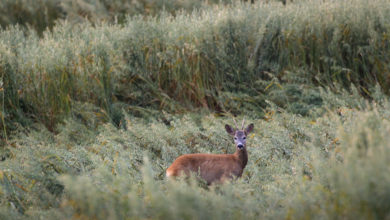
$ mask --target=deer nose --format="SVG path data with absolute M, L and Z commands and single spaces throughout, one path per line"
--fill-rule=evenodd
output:
M 241 149 L 244 147 L 242 144 L 238 144 L 237 146 L 240 150 Z

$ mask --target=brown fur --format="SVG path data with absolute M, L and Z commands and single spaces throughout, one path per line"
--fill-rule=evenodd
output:
M 229 125 L 225 125 L 225 129 L 234 139 L 236 147 L 236 152 L 233 154 L 189 154 L 178 157 L 166 171 L 166 177 L 176 177 L 182 175 L 188 176 L 192 173 L 198 174 L 200 178 L 206 181 L 208 185 L 215 183 L 221 183 L 228 179 L 236 178 L 241 176 L 248 161 L 248 156 L 246 148 L 246 135 L 253 131 L 254 125 L 252 124 L 248 125 L 244 130 L 244 119 L 242 125 L 242 130 L 234 129 Z
M 177 158 L 173 163 L 167 170 L 166 173 L 168 177 L 176 177 L 183 174 L 187 176 L 192 172 L 198 175 L 210 185 L 212 183 L 217 182 L 221 183 L 228 179 L 232 179 L 241 176 L 246 165 L 248 160 L 248 157 L 246 149 L 237 149 L 234 154 L 191 154 L 183 155 Z

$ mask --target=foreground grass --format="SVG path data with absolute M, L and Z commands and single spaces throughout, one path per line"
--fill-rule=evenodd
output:
M 10 219 L 38 218 L 65 219 L 73 218 L 88 219 L 199 219 L 203 218 L 222 219 L 262 218 L 277 219 L 283 218 L 300 219 L 305 218 L 342 219 L 383 219 L 389 217 L 390 179 L 388 162 L 390 158 L 389 138 L 390 126 L 390 107 L 387 103 L 368 105 L 363 103 L 365 110 L 342 108 L 318 118 L 307 118 L 270 108 L 267 120 L 256 119 L 256 115 L 248 115 L 246 120 L 254 122 L 256 130 L 248 139 L 249 162 L 242 178 L 234 182 L 208 188 L 199 183 L 171 182 L 164 179 L 164 171 L 177 156 L 187 153 L 227 153 L 235 151 L 231 139 L 224 131 L 223 124 L 233 122 L 228 118 L 221 118 L 208 114 L 186 114 L 182 116 L 168 116 L 169 124 L 154 120 L 148 121 L 126 116 L 126 129 L 119 129 L 108 123 L 94 130 L 76 121 L 67 121 L 55 135 L 38 125 L 28 130 L 23 130 L 10 140 L 8 156 L 0 165 L 0 216 Z

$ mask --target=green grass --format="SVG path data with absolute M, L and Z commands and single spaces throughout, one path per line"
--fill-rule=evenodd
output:
M 0 138 L 0 219 L 280 219 L 386 219 L 390 217 L 389 135 L 390 129 L 389 115 L 390 5 L 384 0 L 313 1 L 303 0 L 284 5 L 277 1 L 249 3 L 235 2 L 231 3 L 210 1 L 206 5 L 196 1 L 112 1 L 53 1 L 2 1 L 0 7 L 0 24 L 6 28 L 0 30 Z M 224 130 L 224 123 L 232 124 L 232 114 L 255 124 L 255 131 L 248 141 L 249 162 L 241 179 L 226 184 L 209 187 L 195 180 L 173 182 L 165 179 L 165 170 L 178 156 L 188 153 L 230 153 L 235 150 L 231 139 Z M 25 21 L 14 21 L 15 16 L 26 10 L 30 12 Z
M 302 1 L 284 6 L 278 2 L 251 4 L 218 5 L 190 13 L 182 12 L 174 16 L 164 13 L 157 17 L 129 17 L 124 24 L 103 23 L 99 24 L 63 22 L 58 23 L 51 32 L 46 31 L 41 38 L 33 31 L 26 32 L 15 26 L 0 32 L 0 70 L 4 91 L 3 115 L 6 128 L 16 127 L 12 122 L 25 123 L 30 119 L 43 123 L 54 132 L 58 122 L 69 116 L 74 102 L 92 103 L 100 109 L 103 116 L 118 126 L 123 118 L 122 109 L 138 115 L 145 111 L 163 110 L 169 112 L 181 112 L 201 108 L 238 114 L 248 111 L 262 112 L 268 100 L 301 115 L 308 115 L 312 109 L 323 104 L 318 94 L 318 86 L 334 90 L 349 89 L 352 83 L 363 96 L 371 98 L 372 89 L 378 84 L 384 93 L 388 95 L 389 35 L 390 8 L 386 1 L 381 0 L 369 1 L 354 0 L 319 3 L 308 1 Z
M 17 24 L 26 27 L 32 28 L 41 34 L 47 29 L 51 29 L 60 20 L 66 19 L 70 22 L 76 23 L 88 20 L 94 23 L 98 23 L 102 21 L 106 21 L 119 23 L 123 23 L 127 15 L 134 16 L 140 15 L 143 16 L 153 15 L 157 15 L 162 11 L 169 13 L 174 14 L 181 10 L 190 12 L 193 10 L 201 8 L 211 4 L 222 3 L 230 3 L 233 1 L 227 0 L 207 0 L 209 1 L 197 0 L 192 1 L 186 0 L 174 0 L 170 1 L 162 0 L 155 1 L 147 0 L 4 0 L 0 2 L 0 27 L 5 27 Z
M 267 121 L 246 116 L 247 121 L 255 124 L 256 130 L 248 139 L 249 162 L 241 179 L 233 182 L 208 188 L 196 182 L 173 182 L 165 180 L 165 170 L 177 156 L 187 153 L 230 153 L 235 150 L 231 138 L 223 129 L 225 123 L 232 123 L 231 118 L 221 118 L 211 114 L 187 114 L 180 116 L 170 116 L 170 127 L 161 121 L 143 119 L 126 116 L 126 129 L 118 129 L 110 123 L 101 126 L 95 132 L 76 120 L 67 121 L 55 135 L 38 124 L 28 132 L 22 130 L 10 140 L 9 157 L 0 164 L 1 175 L 0 202 L 3 215 L 12 218 L 101 219 L 173 219 L 226 218 L 273 219 L 288 218 L 292 219 L 313 218 L 333 219 L 338 218 L 349 219 L 364 218 L 382 219 L 389 216 L 390 177 L 388 170 L 390 120 L 389 103 L 371 105 L 365 110 L 340 108 L 338 112 L 330 112 L 314 120 L 285 112 L 273 114 Z

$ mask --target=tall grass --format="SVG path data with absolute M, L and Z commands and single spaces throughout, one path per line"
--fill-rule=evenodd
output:
M 18 24 L 23 26 L 27 26 L 34 29 L 40 34 L 47 29 L 51 29 L 59 20 L 65 19 L 71 22 L 76 23 L 88 20 L 94 23 L 96 22 L 107 21 L 119 23 L 123 23 L 127 15 L 157 15 L 162 11 L 174 14 L 181 10 L 191 11 L 195 9 L 198 9 L 210 4 L 214 4 L 222 2 L 230 4 L 231 0 L 210 0 L 206 1 L 200 0 L 191 1 L 187 0 L 178 0 L 170 1 L 160 0 L 156 1 L 146 0 L 60 0 L 4 0 L 0 2 L 0 27 L 5 27 Z
M 62 1 L 54 0 L 2 0 L 0 3 L 0 25 L 3 29 L 8 26 L 19 24 L 25 26 L 29 26 L 41 33 L 48 28 L 54 26 L 56 20 L 64 17 L 65 16 L 64 12 L 61 8 L 60 3 Z
M 304 219 L 390 219 L 389 132 L 389 37 L 390 5 L 384 0 L 311 1 L 303 0 L 284 5 L 279 2 L 258 2 L 253 5 L 237 2 L 227 5 L 219 4 L 192 11 L 176 11 L 177 8 L 197 8 L 198 1 L 172 1 L 172 12 L 165 1 L 100 1 L 40 1 L 32 7 L 30 2 L 2 1 L 0 9 L 16 7 L 6 13 L 32 10 L 29 20 L 34 27 L 27 30 L 20 26 L 8 26 L 16 16 L 0 14 L 0 21 L 8 27 L 0 31 L 0 132 L 3 142 L 0 148 L 0 219 L 204 219 Z M 229 114 L 246 114 L 246 120 L 255 123 L 255 131 L 248 139 L 249 163 L 240 179 L 227 184 L 208 187 L 194 179 L 187 181 L 169 181 L 165 179 L 165 169 L 180 155 L 188 153 L 233 153 L 234 145 L 222 126 L 232 121 L 222 115 Z M 134 16 L 132 9 L 156 16 Z M 212 110 L 199 113 L 190 112 L 199 109 Z M 36 9 L 44 12 L 35 16 Z M 165 7 L 165 12 L 156 12 Z
M 95 132 L 78 121 L 69 121 L 60 127 L 57 135 L 40 126 L 27 133 L 22 131 L 9 140 L 11 157 L 0 163 L 0 213 L 7 218 L 46 218 L 67 219 L 71 218 L 92 219 L 123 219 L 127 218 L 176 219 L 190 218 L 239 219 L 277 219 L 286 218 L 293 219 L 312 218 L 331 219 L 338 218 L 349 219 L 364 218 L 383 219 L 389 216 L 389 191 L 390 181 L 388 169 L 389 151 L 389 106 L 385 102 L 361 111 L 342 107 L 338 113 L 331 112 L 314 120 L 286 112 L 273 114 L 268 120 L 246 119 L 255 123 L 256 130 L 248 139 L 249 162 L 240 180 L 209 188 L 197 182 L 173 182 L 165 180 L 165 170 L 177 156 L 186 153 L 230 153 L 234 151 L 233 142 L 223 129 L 223 125 L 232 121 L 208 115 L 187 114 L 179 117 L 171 116 L 171 126 L 155 120 L 148 121 L 126 115 L 126 129 L 118 129 L 108 122 Z M 276 111 L 271 108 L 267 111 Z
M 75 25 L 66 21 L 58 23 L 51 32 L 44 32 L 42 39 L 33 31 L 26 33 L 18 27 L 11 27 L 0 32 L 1 64 L 0 68 L 4 86 L 3 121 L 20 121 L 12 119 L 23 117 L 42 122 L 51 130 L 70 113 L 74 102 L 91 103 L 101 108 L 102 117 L 119 125 L 123 122 L 122 108 L 138 115 L 146 109 L 180 112 L 196 108 L 206 108 L 224 112 L 238 113 L 249 110 L 263 111 L 267 99 L 294 112 L 306 115 L 316 106 L 323 105 L 317 91 L 310 89 L 318 86 L 329 87 L 335 91 L 353 84 L 362 95 L 370 97 L 373 86 L 379 84 L 384 93 L 388 94 L 389 33 L 390 7 L 385 0 L 369 1 L 351 0 L 319 3 L 315 1 L 302 1 L 284 6 L 276 2 L 265 4 L 260 2 L 254 5 L 238 3 L 231 5 L 210 7 L 191 13 L 179 13 L 175 16 L 167 14 L 149 18 L 129 17 L 123 25 L 102 23 L 93 25 L 86 23 Z

